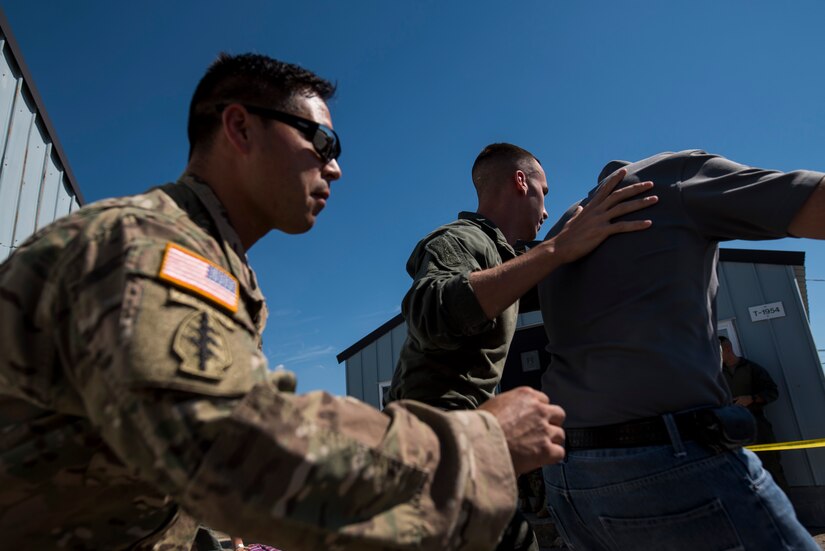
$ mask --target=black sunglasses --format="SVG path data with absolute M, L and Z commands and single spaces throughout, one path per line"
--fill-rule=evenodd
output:
M 241 104 L 247 111 L 262 117 L 282 122 L 300 131 L 307 140 L 311 142 L 314 148 L 325 164 L 341 156 L 341 147 L 340 140 L 336 132 L 327 126 L 286 112 L 245 104 Z M 220 113 L 226 108 L 228 104 L 220 104 L 215 107 Z

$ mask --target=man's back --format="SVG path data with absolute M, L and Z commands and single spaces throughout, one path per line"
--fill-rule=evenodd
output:
M 734 239 L 768 239 L 786 237 L 788 224 L 820 180 L 823 174 L 803 171 L 786 174 L 749 168 L 716 156 L 695 150 L 661 154 L 632 164 L 610 163 L 601 176 L 626 164 L 628 174 L 621 186 L 652 179 L 660 202 L 642 213 L 630 214 L 625 219 L 651 218 L 654 226 L 646 232 L 614 235 L 586 258 L 557 269 L 539 285 L 542 312 L 553 360 L 543 379 L 543 389 L 567 411 L 567 426 L 572 428 L 605 425 L 699 407 L 721 405 L 729 399 L 720 375 L 720 357 L 715 325 L 716 267 L 719 241 Z M 569 216 L 572 209 L 547 235 L 554 236 Z

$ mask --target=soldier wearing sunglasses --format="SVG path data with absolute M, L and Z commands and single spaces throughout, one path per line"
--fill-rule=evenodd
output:
M 342 175 L 337 160 L 342 150 L 326 104 L 334 87 L 305 70 L 261 55 L 220 56 L 201 80 L 191 102 L 188 132 L 191 147 L 188 168 L 179 180 L 138 195 L 94 203 L 36 233 L 0 267 L 0 408 L 4 430 L 0 445 L 0 526 L 7 548 L 56 549 L 189 549 L 199 524 L 287 549 L 489 549 L 497 542 L 516 503 L 515 475 L 557 458 L 558 413 L 541 393 L 516 391 L 491 400 L 485 411 L 445 413 L 415 402 L 398 402 L 381 413 L 362 403 L 318 392 L 297 397 L 292 374 L 268 371 L 260 346 L 267 308 L 245 252 L 271 229 L 293 234 L 309 231 L 330 197 L 330 184 Z

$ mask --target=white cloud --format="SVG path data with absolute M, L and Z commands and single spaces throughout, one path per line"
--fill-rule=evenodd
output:
M 313 346 L 306 349 L 295 352 L 294 354 L 288 357 L 280 359 L 281 365 L 289 366 L 292 364 L 304 363 L 311 360 L 314 360 L 322 356 L 331 355 L 335 355 L 335 347 L 326 345 L 328 346 Z

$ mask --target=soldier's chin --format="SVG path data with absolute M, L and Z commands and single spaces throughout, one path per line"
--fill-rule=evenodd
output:
M 292 225 L 285 227 L 280 228 L 284 233 L 291 234 L 299 234 L 304 233 L 308 231 L 314 226 L 316 218 L 314 215 L 310 215 L 303 220 Z

